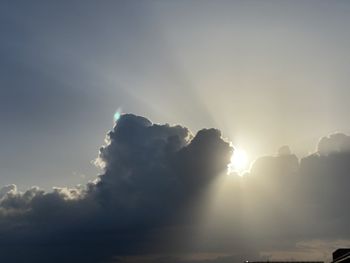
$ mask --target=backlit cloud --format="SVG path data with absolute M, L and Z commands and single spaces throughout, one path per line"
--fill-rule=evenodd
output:
M 186 218 L 182 218 L 177 221 L 173 220 L 191 199 L 195 198 L 201 190 L 206 188 L 212 179 L 225 170 L 232 152 L 230 145 L 222 139 L 219 131 L 214 129 L 202 130 L 194 136 L 185 127 L 153 124 L 145 118 L 129 114 L 121 116 L 114 128 L 108 133 L 105 146 L 101 148 L 97 161 L 104 169 L 98 180 L 87 185 L 86 189 L 54 188 L 52 192 L 46 193 L 35 187 L 22 193 L 18 191 L 15 185 L 6 186 L 1 189 L 0 246 L 1 257 L 4 262 L 21 262 L 33 260 L 38 256 L 44 260 L 52 262 L 99 262 L 105 260 L 111 260 L 113 256 L 134 253 L 138 251 L 154 249 L 150 241 L 153 237 L 152 231 L 158 231 L 163 228 L 186 223 Z M 8 246 L 17 249 L 23 253 L 14 253 Z
M 328 252 L 330 248 L 320 247 L 320 253 L 315 252 L 317 244 L 326 244 L 335 239 L 349 240 L 350 234 L 347 225 L 350 220 L 350 214 L 347 208 L 350 162 L 350 156 L 345 146 L 349 136 L 341 134 L 331 135 L 320 140 L 317 152 L 299 160 L 288 146 L 281 146 L 276 155 L 260 157 L 253 164 L 250 173 L 226 183 L 225 190 L 219 194 L 221 203 L 211 216 L 215 219 L 210 224 L 198 217 L 197 210 L 206 199 L 204 194 L 219 175 L 224 176 L 233 151 L 229 143 L 222 139 L 220 131 L 215 129 L 202 129 L 194 136 L 186 127 L 155 124 L 143 117 L 126 114 L 121 116 L 114 127 L 107 135 L 105 145 L 101 147 L 96 162 L 103 169 L 103 173 L 85 187 L 70 188 L 66 187 L 54 187 L 51 192 L 44 192 L 35 186 L 21 193 L 14 184 L 0 188 L 0 259 L 5 262 L 38 262 L 38 257 L 45 262 L 224 262 L 263 258 L 297 259 L 306 253 L 301 251 L 296 244 L 313 244 L 313 251 L 309 257 L 313 259 Z

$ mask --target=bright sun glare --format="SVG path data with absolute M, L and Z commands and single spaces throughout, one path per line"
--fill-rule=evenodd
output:
M 248 157 L 246 151 L 242 149 L 236 148 L 235 148 L 234 152 L 231 158 L 231 161 L 229 165 L 228 170 L 229 173 L 236 172 L 240 174 L 247 168 L 248 164 Z

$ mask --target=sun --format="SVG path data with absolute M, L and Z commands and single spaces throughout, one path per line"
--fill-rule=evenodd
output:
M 228 173 L 236 172 L 241 175 L 247 168 L 248 164 L 248 157 L 246 151 L 242 149 L 238 148 L 235 147 L 233 155 L 232 155 L 230 164 L 228 166 Z

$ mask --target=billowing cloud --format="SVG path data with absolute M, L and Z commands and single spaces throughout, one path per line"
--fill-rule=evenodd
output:
M 112 261 L 115 256 L 131 253 L 149 252 L 157 246 L 156 237 L 164 229 L 188 223 L 187 219 L 179 216 L 179 211 L 185 211 L 187 204 L 206 188 L 212 179 L 225 170 L 232 153 L 232 147 L 221 138 L 220 131 L 213 129 L 203 129 L 194 136 L 185 127 L 154 124 L 142 117 L 129 114 L 122 116 L 107 136 L 106 145 L 102 147 L 97 162 L 105 170 L 95 182 L 91 182 L 85 189 L 55 188 L 51 193 L 46 193 L 35 187 L 20 194 L 15 185 L 6 186 L 0 190 L 0 237 L 0 251 L 2 262 L 97 262 Z
M 331 134 L 328 136 L 322 137 L 319 142 L 317 148 L 318 153 L 322 155 L 326 155 L 334 153 L 341 153 L 350 152 L 350 136 L 348 136 L 342 133 L 333 133 L 335 134 Z
M 213 129 L 202 129 L 194 136 L 186 127 L 154 124 L 144 117 L 128 114 L 122 115 L 112 130 L 107 134 L 106 143 L 100 150 L 96 163 L 103 169 L 103 173 L 85 187 L 70 188 L 56 187 L 48 193 L 34 187 L 21 193 L 15 185 L 7 185 L 0 189 L 0 259 L 5 262 L 200 262 L 225 262 L 258 259 L 303 259 L 309 249 L 299 244 L 313 244 L 309 259 L 318 259 L 329 252 L 334 240 L 350 240 L 349 224 L 350 214 L 347 208 L 350 164 L 350 155 L 346 145 L 349 137 L 342 134 L 331 135 L 321 139 L 316 152 L 299 160 L 287 145 L 282 146 L 275 155 L 260 157 L 253 164 L 249 173 L 244 177 L 225 181 L 225 185 L 210 189 L 211 195 L 218 195 L 215 207 L 203 219 L 199 211 L 204 202 L 213 202 L 206 195 L 210 186 L 218 183 L 216 179 L 225 174 L 233 150 L 229 143 L 222 139 L 220 131 Z
M 316 152 L 300 159 L 300 160 L 290 151 L 289 147 L 284 146 L 279 150 L 277 155 L 258 158 L 253 165 L 249 176 L 247 189 L 257 198 L 251 198 L 249 205 L 257 211 L 255 215 L 260 220 L 259 224 L 267 230 L 260 232 L 261 236 L 269 240 L 274 239 L 274 244 L 270 247 L 276 252 L 271 255 L 270 259 L 313 259 L 323 260 L 327 257 L 316 258 L 332 250 L 321 245 L 317 254 L 315 246 L 306 257 L 306 252 L 294 247 L 301 243 L 308 243 L 314 240 L 320 240 L 320 243 L 330 243 L 330 240 L 348 240 L 350 236 L 348 225 L 350 221 L 350 214 L 347 203 L 350 197 L 348 189 L 350 182 L 350 155 L 348 145 L 350 136 L 338 133 L 321 138 Z M 342 245 L 347 246 L 348 242 Z M 254 212 L 249 215 L 254 216 Z

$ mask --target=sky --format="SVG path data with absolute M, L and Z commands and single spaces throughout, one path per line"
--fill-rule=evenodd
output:
M 83 248 L 99 245 L 94 255 L 84 255 L 93 262 L 146 262 L 145 255 L 150 262 L 225 262 L 246 259 L 328 259 L 333 248 L 350 245 L 350 233 L 342 229 L 350 215 L 342 211 L 341 205 L 348 198 L 344 184 L 347 180 L 350 125 L 348 121 L 349 106 L 350 32 L 350 4 L 346 1 L 230 1 L 181 0 L 110 1 L 1 1 L 0 6 L 0 186 L 0 231 L 4 237 L 0 241 L 3 246 L 13 244 L 24 249 L 28 260 L 44 242 L 50 244 L 46 256 L 68 250 L 74 259 L 82 258 Z M 233 147 L 245 152 L 248 164 L 244 173 L 227 176 L 225 170 L 231 159 Z M 82 233 L 90 233 L 85 246 L 68 248 L 59 244 L 78 244 Z M 47 227 L 39 232 L 37 224 L 46 218 Z M 27 246 L 18 239 L 35 241 L 33 247 Z M 47 217 L 54 208 L 58 217 Z M 119 120 L 113 120 L 117 111 L 122 114 Z M 300 217 L 289 217 L 295 210 Z M 283 229 L 276 233 L 274 224 Z

